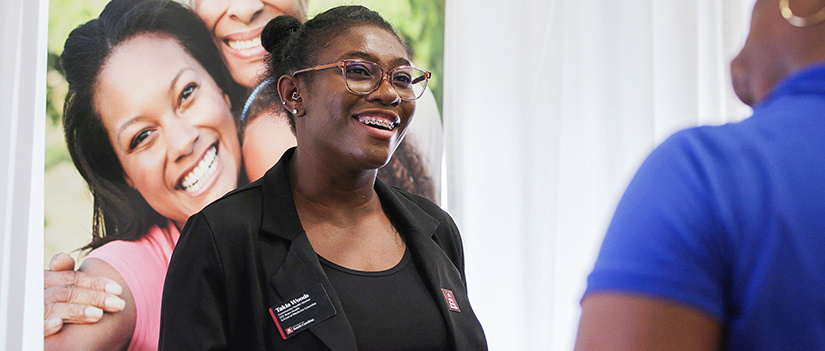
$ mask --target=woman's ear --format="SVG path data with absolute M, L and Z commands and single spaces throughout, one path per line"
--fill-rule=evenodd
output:
M 300 80 L 295 77 L 287 75 L 279 77 L 277 89 L 284 109 L 296 117 L 304 116 L 305 112 L 303 108 L 303 100 L 300 93 Z

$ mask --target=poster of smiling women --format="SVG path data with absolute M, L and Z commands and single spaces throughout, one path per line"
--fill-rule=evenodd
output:
M 51 0 L 49 14 L 45 183 L 45 266 L 56 253 L 70 253 L 78 267 L 89 252 L 106 244 L 145 242 L 163 256 L 174 248 L 178 233 L 190 215 L 231 190 L 259 179 L 296 141 L 287 116 L 272 88 L 272 81 L 263 80 L 266 50 L 261 46 L 261 32 L 270 19 L 286 13 L 304 21 L 325 10 L 341 4 L 339 0 L 185 0 L 174 2 L 163 0 Z M 411 65 L 432 72 L 425 94 L 416 101 L 416 112 L 404 140 L 389 163 L 378 172 L 381 179 L 390 184 L 439 202 L 442 176 L 442 62 L 445 0 L 364 0 L 345 3 L 360 4 L 378 12 L 392 24 L 411 52 Z M 152 266 L 144 257 L 132 257 L 126 244 L 120 259 L 130 264 Z
M 93 150 L 111 145 L 110 165 L 96 155 L 86 155 L 79 146 L 75 158 L 89 169 L 86 181 L 80 174 L 67 147 L 63 121 L 68 86 L 60 60 L 69 33 L 78 26 L 98 17 L 108 0 L 52 0 L 50 4 L 45 186 L 45 263 L 57 252 L 81 254 L 73 251 L 90 243 L 94 227 L 105 228 L 111 225 L 93 211 L 95 202 L 102 207 L 129 207 L 129 189 L 116 190 L 112 200 L 98 199 L 90 193 L 87 181 L 100 182 L 106 177 L 96 177 L 95 166 L 106 168 L 117 177 L 132 168 L 141 170 L 125 184 L 133 189 L 140 183 L 153 184 L 169 193 L 168 199 L 159 194 L 142 196 L 149 207 L 169 207 L 170 211 L 154 211 L 158 213 L 178 212 L 182 216 L 193 213 L 203 206 L 191 193 L 204 192 L 199 181 L 209 161 L 208 154 L 203 166 L 193 165 L 175 175 L 158 159 L 140 158 L 132 163 L 139 141 L 150 141 L 156 136 L 150 131 L 136 131 L 128 135 L 108 130 L 105 120 L 98 134 L 85 131 L 87 115 L 77 117 L 74 133 L 79 136 L 84 133 L 106 139 L 96 140 L 88 147 Z M 191 0 L 179 2 L 202 20 L 231 78 L 226 84 L 227 95 L 235 95 L 228 106 L 236 120 L 242 157 L 239 184 L 256 179 L 277 160 L 283 150 L 296 143 L 284 117 L 277 109 L 266 109 L 266 102 L 260 96 L 253 103 L 245 100 L 258 86 L 265 51 L 260 45 L 259 33 L 269 19 L 281 14 L 292 14 L 304 20 L 340 3 L 336 0 Z M 424 96 L 417 101 L 417 109 L 404 143 L 412 152 L 396 152 L 401 162 L 392 162 L 378 174 L 383 180 L 423 195 L 438 202 L 441 179 L 442 132 L 441 115 L 444 0 L 407 0 L 385 1 L 346 1 L 363 5 L 377 11 L 391 23 L 411 49 L 413 65 L 434 72 Z M 149 106 L 192 93 L 193 87 L 183 87 L 175 95 L 156 97 L 139 90 L 157 84 L 168 90 L 176 88 L 168 82 L 155 82 L 148 73 L 138 72 L 137 66 L 127 65 L 125 72 L 112 70 L 113 81 L 122 81 L 124 90 L 110 98 L 120 104 L 109 106 L 119 113 L 127 113 L 124 104 L 140 98 L 148 99 Z M 88 87 L 88 93 L 74 95 L 73 99 L 104 102 L 103 97 Z M 81 78 L 93 69 L 93 63 L 76 61 Z M 102 106 L 89 105 L 83 112 L 93 114 L 100 121 Z M 167 51 L 156 48 L 162 64 L 168 58 Z M 81 50 L 92 56 L 96 48 L 89 46 Z M 152 205 L 151 197 L 157 197 L 163 205 Z M 117 223 L 123 231 L 133 223 Z M 139 109 L 136 101 L 130 108 Z M 88 37 L 89 42 L 95 42 L 95 37 Z M 258 118 L 267 113 L 274 116 Z

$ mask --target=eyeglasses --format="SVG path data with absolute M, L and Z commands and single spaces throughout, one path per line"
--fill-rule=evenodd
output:
M 348 91 L 357 95 L 367 95 L 378 89 L 384 77 L 388 79 L 396 92 L 402 100 L 411 101 L 418 99 L 423 93 L 431 76 L 431 72 L 423 70 L 410 66 L 400 66 L 385 72 L 381 67 L 374 63 L 366 61 L 348 59 L 332 63 L 317 66 L 296 71 L 292 75 L 336 67 L 340 67 L 342 75 L 345 80 Z

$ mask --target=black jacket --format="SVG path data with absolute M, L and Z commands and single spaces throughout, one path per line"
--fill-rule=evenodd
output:
M 165 283 L 161 317 L 160 350 L 357 350 L 355 336 L 338 298 L 326 276 L 298 218 L 287 177 L 286 165 L 293 153 L 293 148 L 260 180 L 230 193 L 191 217 L 184 228 L 171 260 Z M 485 336 L 467 298 L 462 245 L 458 230 L 450 216 L 439 207 L 426 199 L 392 188 L 377 179 L 375 189 L 386 211 L 405 238 L 417 266 L 439 308 L 448 330 L 453 350 L 487 350 Z M 336 311 L 336 315 L 284 340 L 268 310 L 287 299 L 301 294 L 318 283 L 322 283 Z M 442 288 L 453 292 L 460 312 L 451 311 L 442 293 Z

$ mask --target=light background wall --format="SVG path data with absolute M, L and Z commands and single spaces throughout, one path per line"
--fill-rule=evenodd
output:
M 449 196 L 445 205 L 455 217 L 464 236 L 470 295 L 493 350 L 572 350 L 585 281 L 613 209 L 630 177 L 648 152 L 676 129 L 702 124 L 717 124 L 746 118 L 750 110 L 734 98 L 726 68 L 745 38 L 753 0 L 526 0 L 508 3 L 485 0 L 447 0 L 443 115 L 445 120 Z M 33 350 L 42 348 L 43 148 L 47 0 L 6 0 L 0 4 L 0 114 L 0 223 L 0 349 Z
M 751 111 L 733 95 L 728 76 L 728 63 L 744 43 L 754 0 L 525 0 L 515 2 L 448 0 L 446 17 L 444 114 L 447 146 L 448 210 L 456 219 L 464 239 L 470 299 L 482 323 L 492 350 L 572 350 L 580 311 L 579 301 L 612 212 L 632 174 L 652 148 L 677 129 L 702 124 L 718 124 L 743 118 Z
M 46 32 L 47 0 L 5 0 L 0 3 L 0 350 L 42 350 L 43 282 L 42 268 L 43 232 L 43 173 L 45 102 Z

